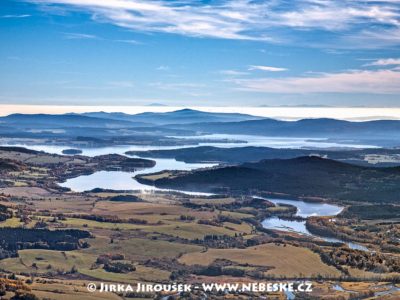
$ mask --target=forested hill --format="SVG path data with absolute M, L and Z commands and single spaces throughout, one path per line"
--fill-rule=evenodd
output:
M 209 192 L 221 192 L 246 193 L 263 192 L 280 193 L 294 197 L 319 197 L 331 199 L 377 202 L 398 202 L 400 198 L 400 168 L 377 168 L 358 166 L 313 156 L 290 159 L 281 159 L 265 160 L 255 163 L 246 163 L 241 165 L 188 172 L 178 172 L 166 177 L 159 176 L 152 180 L 150 176 L 138 176 L 140 181 L 156 185 L 158 187 Z
M 183 161 L 189 163 L 198 163 L 211 162 L 237 164 L 248 162 L 256 162 L 265 159 L 289 159 L 304 156 L 311 156 L 309 155 L 319 156 L 331 159 L 343 161 L 359 165 L 369 165 L 368 160 L 368 156 L 374 155 L 379 156 L 395 157 L 400 155 L 400 149 L 370 148 L 372 149 L 281 149 L 265 147 L 255 147 L 251 146 L 245 147 L 221 148 L 209 146 L 196 147 L 176 149 L 140 151 L 129 151 L 125 154 L 148 158 L 173 158 L 179 161 Z M 394 160 L 383 162 L 374 162 L 374 166 L 378 166 L 387 167 L 400 165 L 400 163 Z

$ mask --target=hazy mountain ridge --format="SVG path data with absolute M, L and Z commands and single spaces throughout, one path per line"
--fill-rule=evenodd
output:
M 118 120 L 124 120 L 134 122 L 141 122 L 149 124 L 153 124 L 162 125 L 178 123 L 181 124 L 187 124 L 199 122 L 226 122 L 264 119 L 259 117 L 237 113 L 212 113 L 189 109 L 183 109 L 175 111 L 159 113 L 155 112 L 146 112 L 132 115 L 123 113 L 116 113 L 94 112 L 80 114 L 84 116 L 107 118 Z
M 266 147 L 255 147 L 251 146 L 243 147 L 221 148 L 210 146 L 195 147 L 166 150 L 132 151 L 128 151 L 127 154 L 132 155 L 136 155 L 140 157 L 159 158 L 173 158 L 179 161 L 183 161 L 187 163 L 202 163 L 206 162 L 233 163 L 256 162 L 265 159 L 289 159 L 301 156 L 317 155 L 323 157 L 336 160 L 341 160 L 362 165 L 368 165 L 367 155 L 377 155 L 388 156 L 387 162 L 382 162 L 375 164 L 378 166 L 394 166 L 400 164 L 395 162 L 389 162 L 391 156 L 400 156 L 400 149 L 383 149 L 379 148 L 371 149 L 331 149 L 327 150 L 317 149 L 281 149 Z
M 74 114 L 52 115 L 54 114 L 13 114 L 0 118 L 0 123 L 17 126 L 19 127 L 28 125 L 34 127 L 41 125 L 46 126 L 69 127 L 82 127 L 87 126 L 100 127 L 115 126 L 124 127 L 131 126 L 131 123 L 126 121 L 120 120 L 116 120 L 92 117 Z
M 324 118 L 318 119 L 305 119 L 297 121 L 285 121 L 273 119 L 269 119 L 237 113 L 213 113 L 187 109 L 163 113 L 148 112 L 134 115 L 122 113 L 93 112 L 81 114 L 65 114 L 61 115 L 41 114 L 14 114 L 0 118 L 0 135 L 6 137 L 16 136 L 25 138 L 41 136 L 45 138 L 57 136 L 101 136 L 102 129 L 105 135 L 123 136 L 158 135 L 166 138 L 176 135 L 226 134 L 237 135 L 252 135 L 278 137 L 322 138 L 338 141 L 349 140 L 367 144 L 394 147 L 400 145 L 400 120 L 383 120 L 377 121 L 355 122 Z M 53 132 L 52 129 L 63 129 L 65 132 Z M 48 131 L 40 135 L 37 130 Z M 121 129 L 120 132 L 111 132 L 115 129 Z
M 377 121 L 355 122 L 333 119 L 322 118 L 318 119 L 304 119 L 296 121 L 284 121 L 272 119 L 251 120 L 236 122 L 214 123 L 216 122 L 185 124 L 186 129 L 215 133 L 234 134 L 262 135 L 265 136 L 287 136 L 332 137 L 338 137 L 357 134 L 362 135 L 367 135 L 372 134 L 386 136 L 390 134 L 394 134 L 400 138 L 400 121 L 396 120 L 383 120 Z M 167 125 L 171 128 L 181 128 L 179 124 Z

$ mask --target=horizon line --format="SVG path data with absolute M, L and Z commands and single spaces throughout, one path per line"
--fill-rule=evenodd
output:
M 13 114 L 49 114 L 58 115 L 70 113 L 77 113 L 77 114 L 98 112 L 136 114 L 147 112 L 164 113 L 185 109 L 189 109 L 212 113 L 235 113 L 246 114 L 254 116 L 282 120 L 293 120 L 327 118 L 332 119 L 352 121 L 394 120 L 400 120 L 400 107 L 355 107 L 307 106 L 247 106 L 243 107 L 231 106 L 148 106 L 142 105 L 120 106 L 65 105 L 61 106 L 60 105 L 14 104 L 0 104 L 0 116 L 4 117 Z

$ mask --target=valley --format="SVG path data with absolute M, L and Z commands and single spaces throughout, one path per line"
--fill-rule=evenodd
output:
M 147 144 L 143 150 L 137 145 L 128 144 L 80 146 L 55 142 L 47 145 L 31 140 L 32 145 L 20 145 L 19 137 L 14 138 L 15 146 L 3 145 L 0 149 L 0 230 L 3 240 L 0 262 L 4 292 L 11 297 L 17 292 L 11 286 L 19 285 L 18 294 L 50 299 L 65 299 L 66 295 L 83 299 L 141 299 L 166 297 L 167 293 L 88 293 L 86 285 L 92 282 L 124 283 L 211 282 L 274 282 L 307 280 L 313 282 L 312 294 L 259 293 L 239 296 L 266 296 L 270 299 L 309 299 L 313 297 L 317 299 L 395 299 L 399 296 L 400 256 L 400 215 L 398 201 L 400 173 L 395 159 L 389 167 L 382 158 L 377 164 L 348 163 L 355 160 L 365 161 L 366 155 L 397 156 L 396 148 L 330 148 L 312 148 L 306 139 L 302 139 L 303 146 L 298 148 L 238 147 L 234 139 L 225 139 L 225 148 L 208 145 L 200 148 L 161 149 Z M 289 137 L 282 137 L 280 143 L 295 142 Z M 213 299 L 224 299 L 217 293 L 209 293 Z M 201 297 L 201 293 L 195 293 L 181 297 Z M 80 150 L 63 154 L 64 149 Z M 277 142 L 265 137 L 264 143 Z

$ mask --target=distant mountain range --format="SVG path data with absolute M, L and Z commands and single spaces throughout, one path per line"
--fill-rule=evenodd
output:
M 134 124 L 130 122 L 122 120 L 118 120 L 84 116 L 85 115 L 69 114 L 58 115 L 44 114 L 13 114 L 8 116 L 2 117 L 0 119 L 0 124 L 5 124 L 9 126 L 24 127 L 28 126 L 30 128 L 45 127 L 49 128 L 66 127 L 129 127 L 135 125 L 142 125 L 142 123 Z
M 147 112 L 133 115 L 121 113 L 92 112 L 80 114 L 51 115 L 47 114 L 14 114 L 4 117 L 0 117 L 0 135 L 7 133 L 8 138 L 15 131 L 26 133 L 25 138 L 33 130 L 43 130 L 60 128 L 70 131 L 70 135 L 74 135 L 71 128 L 80 128 L 86 136 L 90 136 L 92 132 L 99 136 L 102 129 L 129 129 L 129 133 L 118 132 L 111 133 L 116 135 L 120 134 L 127 135 L 137 134 L 146 135 L 156 133 L 161 136 L 182 135 L 185 131 L 188 135 L 209 134 L 227 134 L 236 135 L 240 134 L 279 137 L 322 138 L 340 140 L 365 141 L 371 144 L 394 147 L 400 145 L 400 121 L 394 120 L 387 120 L 360 122 L 354 122 L 331 119 L 305 119 L 297 121 L 285 121 L 265 118 L 237 113 L 215 113 L 186 109 L 162 113 Z
M 160 113 L 148 112 L 132 115 L 121 113 L 112 113 L 100 112 L 82 113 L 83 116 L 102 118 L 106 119 L 121 120 L 133 122 L 141 122 L 151 124 L 163 125 L 170 124 L 185 124 L 205 122 L 237 122 L 247 120 L 259 120 L 264 118 L 238 113 L 213 113 L 200 111 L 189 109 L 176 110 L 178 111 Z
M 284 159 L 263 160 L 255 163 L 246 163 L 236 166 L 232 166 L 186 172 L 182 171 L 173 172 L 171 176 L 151 176 L 151 174 L 136 176 L 139 182 L 150 184 L 163 188 L 208 192 L 225 193 L 278 195 L 286 197 L 305 198 L 321 198 L 348 201 L 394 202 L 398 203 L 399 199 L 400 173 L 400 168 L 375 168 L 358 166 L 313 156 Z
M 219 123 L 213 122 L 185 124 L 184 127 L 191 130 L 216 133 L 233 134 L 241 134 L 270 136 L 303 137 L 342 137 L 358 135 L 359 138 L 371 135 L 386 137 L 394 135 L 400 138 L 400 121 L 394 120 L 369 121 L 365 122 L 354 122 L 332 119 L 322 118 L 320 119 L 304 119 L 297 121 L 284 121 L 272 119 L 250 120 L 235 122 L 231 122 Z M 182 128 L 184 125 L 177 124 L 175 125 L 168 125 L 169 128 Z

